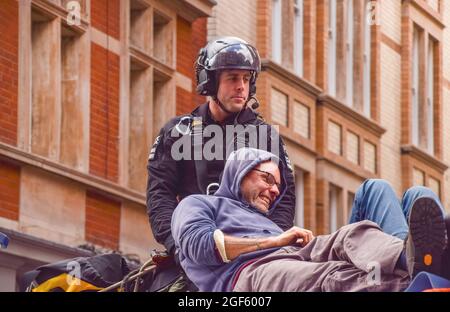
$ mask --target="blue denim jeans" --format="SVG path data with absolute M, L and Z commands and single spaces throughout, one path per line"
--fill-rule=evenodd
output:
M 444 212 L 443 207 L 437 195 L 428 188 L 420 186 L 412 187 L 405 192 L 401 201 L 398 200 L 395 193 L 390 185 L 387 181 L 379 179 L 368 179 L 359 188 L 356 193 L 351 212 L 349 223 L 352 223 L 364 220 L 369 220 L 377 223 L 384 232 L 404 240 L 408 234 L 408 220 L 411 207 L 415 200 L 420 197 L 430 197 L 436 200 L 436 201 Z

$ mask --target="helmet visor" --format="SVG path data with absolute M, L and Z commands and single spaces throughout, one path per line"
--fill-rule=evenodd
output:
M 260 59 L 256 49 L 249 45 L 241 43 L 230 45 L 220 50 L 208 61 L 207 68 L 210 70 L 237 69 L 242 69 L 251 71 L 260 72 Z

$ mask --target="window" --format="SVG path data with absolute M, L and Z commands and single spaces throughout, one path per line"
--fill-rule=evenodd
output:
M 416 186 L 424 186 L 425 184 L 425 173 L 421 170 L 414 168 L 413 169 L 413 185 Z
M 159 12 L 154 9 L 153 22 L 153 56 L 160 61 L 165 64 L 172 65 L 173 61 L 172 55 L 173 47 L 173 42 L 172 29 L 170 26 L 171 22 L 170 18 Z
M 440 198 L 441 198 L 441 190 L 440 182 L 439 180 L 432 177 L 428 177 L 428 185 L 431 190 Z
M 272 88 L 271 95 L 271 114 L 273 123 L 276 125 L 288 126 L 288 96 L 284 93 Z
M 60 159 L 62 163 L 79 170 L 83 170 L 83 147 L 85 143 L 82 136 L 89 131 L 82 126 L 87 123 L 83 117 L 87 101 L 83 98 L 84 94 L 82 85 L 86 83 L 83 77 L 83 65 L 82 44 L 80 36 L 70 29 L 62 26 L 61 33 L 61 120 Z
M 373 11 L 377 2 L 368 0 L 328 0 L 328 7 L 327 62 L 327 72 L 328 94 L 334 97 L 346 105 L 353 108 L 362 114 L 370 118 L 372 101 L 371 91 L 372 83 L 371 79 L 372 51 L 371 47 L 372 37 L 372 21 L 368 19 L 373 15 Z
M 311 138 L 310 137 L 310 111 L 309 107 L 300 103 L 296 101 L 294 101 L 293 117 L 294 117 L 293 125 L 294 131 L 295 132 L 299 134 L 303 137 L 307 139 Z
M 346 104 L 349 106 L 353 106 L 353 78 L 354 80 L 353 74 L 354 70 L 353 66 L 354 54 L 354 35 L 353 0 L 348 0 L 347 7 L 347 32 L 346 55 L 347 56 L 346 63 Z
M 336 64 L 337 42 L 336 38 L 337 36 L 337 26 L 336 22 L 337 18 L 337 13 L 336 0 L 329 0 L 329 15 L 328 22 L 329 20 L 328 30 L 328 91 L 331 96 L 336 96 Z
M 295 0 L 294 9 L 294 72 L 299 76 L 303 76 L 303 57 L 304 59 L 303 50 L 303 21 L 304 23 L 303 14 L 303 0 Z
M 372 173 L 376 173 L 377 171 L 377 158 L 376 145 L 366 141 L 365 143 L 364 141 L 364 169 Z
M 343 218 L 341 202 L 342 193 L 342 189 L 330 183 L 329 188 L 329 229 L 330 233 L 334 232 L 340 228 L 343 224 Z
M 152 130 L 153 120 L 148 117 L 153 116 L 152 97 L 152 89 L 148 87 L 152 81 L 152 71 L 150 68 L 131 60 L 130 73 L 129 123 L 129 137 L 128 176 L 133 177 L 129 179 L 129 187 L 144 192 L 146 183 L 146 177 L 141 172 L 141 164 L 148 158 L 148 148 L 151 144 L 153 129 Z
M 281 64 L 282 60 L 282 0 L 272 0 L 272 57 L 273 61 Z
M 329 121 L 328 124 L 328 150 L 338 155 L 342 155 L 342 129 L 341 125 L 331 121 Z
M 440 4 L 440 0 L 426 0 L 428 4 L 433 10 L 434 8 L 434 10 L 439 12 L 440 10 L 441 5 Z
M 24 116 L 22 131 L 27 134 L 22 146 L 33 153 L 77 170 L 88 171 L 89 137 L 89 93 L 84 91 L 89 89 L 90 84 L 89 73 L 90 75 L 89 51 L 86 47 L 90 45 L 90 40 L 85 34 L 85 27 L 77 25 L 73 27 L 57 16 L 61 13 L 61 9 L 56 6 L 41 7 L 30 3 L 31 20 L 20 22 L 30 26 L 31 49 L 23 52 L 30 61 L 30 65 L 23 69 L 25 76 L 31 75 L 30 87 L 31 95 L 31 103 L 25 104 L 23 108 Z M 81 8 L 84 8 L 85 2 L 80 0 Z M 55 4 L 63 5 L 63 1 Z M 22 38 L 24 42 L 29 40 Z
M 417 146 L 428 152 L 430 155 L 434 155 L 435 147 L 434 129 L 435 127 L 435 111 L 436 99 L 435 94 L 436 84 L 435 80 L 436 62 L 435 57 L 437 41 L 422 29 L 415 25 L 413 33 L 412 51 L 411 78 L 411 138 L 412 144 Z
M 418 29 L 414 28 L 413 36 L 412 55 L 412 86 L 411 90 L 412 104 L 412 143 L 415 145 L 419 145 L 419 83 L 419 70 L 420 66 L 419 59 L 419 39 L 420 34 Z
M 151 53 L 152 35 L 151 14 L 151 10 L 149 10 L 147 5 L 135 0 L 131 0 L 130 3 L 130 45 L 140 49 L 146 53 L 150 55 Z
M 347 159 L 351 162 L 357 165 L 359 165 L 359 137 L 355 134 L 349 131 L 348 133 L 347 131 Z
M 141 0 L 130 0 L 129 5 L 130 46 L 129 50 L 130 60 L 129 111 L 122 120 L 127 126 L 127 154 L 124 158 L 128 160 L 125 170 L 127 174 L 126 182 L 129 187 L 140 192 L 144 192 L 148 175 L 141 170 L 141 165 L 147 161 L 149 148 L 153 142 L 159 130 L 169 118 L 175 114 L 175 98 L 173 73 L 169 68 L 174 66 L 174 21 L 177 17 L 160 7 Z
M 32 152 L 54 160 L 58 160 L 58 131 L 57 127 L 59 118 L 59 100 L 55 91 L 59 89 L 59 85 L 58 76 L 56 71 L 59 67 L 58 58 L 53 56 L 48 46 L 57 46 L 57 31 L 58 25 L 56 20 L 34 10 L 32 12 L 32 32 L 31 36 L 32 54 L 32 111 L 31 148 Z
M 355 198 L 355 194 L 351 192 L 348 192 L 347 197 L 347 218 L 345 219 L 349 220 L 351 215 L 352 209 L 354 202 Z
M 295 218 L 295 225 L 300 227 L 304 227 L 305 221 L 304 223 L 305 203 L 305 184 L 304 173 L 301 169 L 296 169 L 295 174 L 295 187 L 296 195 Z
M 427 133 L 427 150 L 429 154 L 434 155 L 434 60 L 435 42 L 430 38 L 429 40 L 427 64 L 427 98 L 427 116 L 428 118 L 427 122 L 428 126 Z

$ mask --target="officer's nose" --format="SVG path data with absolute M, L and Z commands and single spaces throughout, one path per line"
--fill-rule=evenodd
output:
M 244 90 L 245 84 L 245 83 L 244 79 L 238 79 L 236 88 L 240 91 Z

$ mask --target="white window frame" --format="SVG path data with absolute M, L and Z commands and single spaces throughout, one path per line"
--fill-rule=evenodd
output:
M 355 198 L 355 193 L 351 192 L 347 192 L 347 213 L 346 220 L 349 220 L 351 216 L 353 206 Z
M 412 106 L 412 118 L 411 122 L 412 132 L 412 144 L 418 146 L 419 144 L 419 89 L 420 85 L 419 78 L 420 63 L 419 54 L 420 34 L 418 29 L 414 28 L 413 34 L 412 57 L 412 64 L 411 62 L 412 70 L 412 84 L 411 88 Z
M 294 71 L 297 76 L 303 77 L 304 71 L 304 63 L 303 59 L 304 55 L 303 53 L 304 45 L 304 38 L 303 34 L 304 30 L 303 26 L 304 20 L 304 4 L 303 0 L 295 0 L 294 3 L 294 63 Z
M 336 96 L 336 63 L 337 41 L 336 39 L 337 35 L 337 5 L 336 0 L 328 0 L 329 8 L 328 43 L 328 93 L 332 96 Z
M 299 227 L 304 227 L 304 197 L 305 199 L 304 192 L 305 187 L 304 182 L 304 171 L 300 169 L 296 169 L 295 176 L 295 189 L 296 195 L 295 216 L 295 225 Z
M 363 112 L 365 116 L 370 118 L 371 114 L 371 25 L 366 18 L 363 18 L 364 24 L 364 52 L 363 59 L 364 63 L 363 68 Z M 372 0 L 365 0 L 365 16 L 369 15 L 372 9 Z
M 353 18 L 354 13 L 353 0 L 347 0 L 347 28 L 346 59 L 346 104 L 351 107 L 353 106 L 353 84 L 354 74 L 353 76 L 354 68 L 354 16 Z
M 282 60 L 282 0 L 272 0 L 272 60 L 280 64 L 281 64 Z
M 434 59 L 434 53 L 435 45 L 434 41 L 430 38 L 429 41 L 428 48 L 427 81 L 427 116 L 428 122 L 427 127 L 428 125 L 427 132 L 427 141 L 428 145 L 427 148 L 428 152 L 432 155 L 434 154 L 434 85 L 434 66 L 435 68 Z

